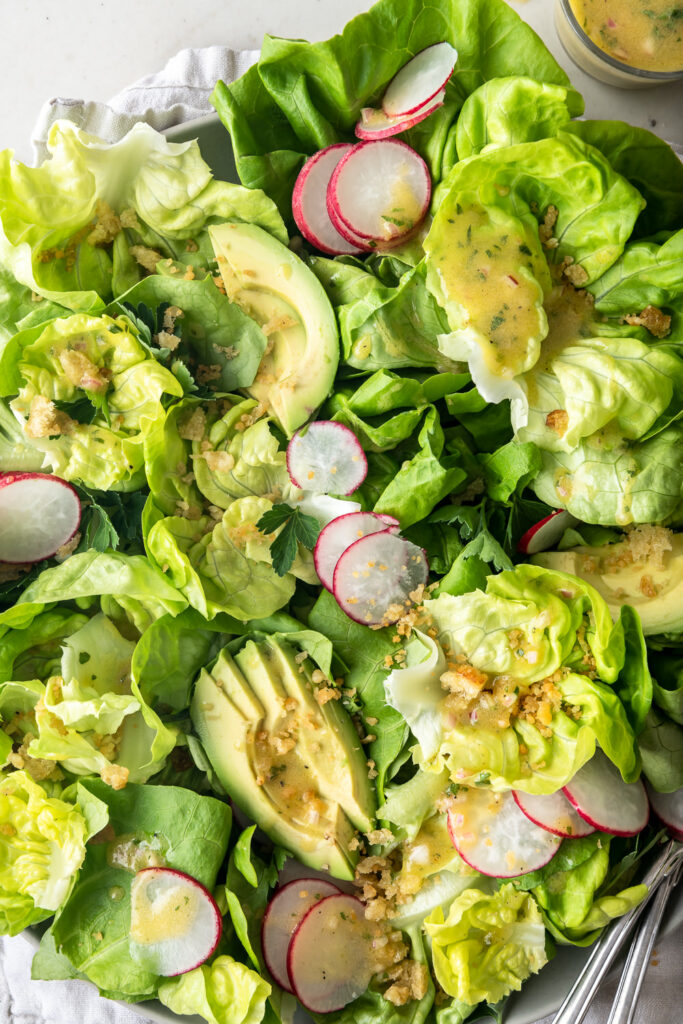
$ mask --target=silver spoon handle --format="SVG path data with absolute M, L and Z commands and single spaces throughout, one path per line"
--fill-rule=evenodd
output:
M 670 841 L 651 867 L 643 881 L 648 887 L 648 894 L 639 905 L 604 929 L 596 943 L 589 959 L 557 1013 L 552 1024 L 581 1024 L 601 982 L 608 972 L 631 928 L 642 913 L 661 882 L 683 855 L 683 844 Z
M 649 962 L 652 949 L 669 896 L 679 877 L 681 865 L 680 862 L 664 879 L 653 899 L 649 910 L 630 949 L 607 1024 L 632 1024 L 638 998 Z

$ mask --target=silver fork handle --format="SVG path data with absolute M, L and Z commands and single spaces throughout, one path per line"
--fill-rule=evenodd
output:
M 557 1013 L 552 1024 L 581 1024 L 602 980 L 606 975 L 623 944 L 630 930 L 643 911 L 663 880 L 681 859 L 683 855 L 683 845 L 674 841 L 670 841 L 651 867 L 642 882 L 648 886 L 648 894 L 639 905 L 607 927 L 596 942 L 590 957 Z
M 664 879 L 653 899 L 649 910 L 630 949 L 607 1024 L 632 1024 L 638 998 L 649 962 L 652 949 L 669 896 L 677 882 L 681 872 L 681 862 Z

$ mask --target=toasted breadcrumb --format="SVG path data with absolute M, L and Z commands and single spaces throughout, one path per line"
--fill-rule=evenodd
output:
M 638 326 L 642 326 L 652 335 L 657 338 L 664 338 L 669 334 L 671 326 L 671 316 L 663 313 L 660 309 L 651 305 L 647 305 L 639 314 L 633 314 L 627 315 L 624 319 L 626 323 Z
M 115 790 L 119 790 L 125 788 L 129 777 L 129 769 L 119 765 L 111 764 L 105 766 L 100 773 L 103 782 Z
M 94 392 L 105 390 L 111 378 L 111 372 L 104 368 L 100 368 L 82 352 L 71 349 L 66 349 L 59 352 L 58 358 L 67 379 L 70 383 L 85 390 Z
M 138 264 L 150 273 L 155 273 L 157 265 L 163 258 L 159 252 L 149 247 L 142 245 L 134 245 L 129 247 L 129 251 Z
M 95 224 L 87 237 L 87 242 L 94 246 L 103 246 L 112 242 L 120 232 L 122 226 L 121 221 L 109 204 L 102 200 L 97 200 L 95 212 Z
M 28 437 L 37 438 L 59 435 L 71 433 L 77 424 L 65 413 L 58 410 L 53 402 L 41 395 L 36 395 L 32 400 L 28 419 L 24 427 L 24 431 Z
M 569 416 L 566 410 L 561 409 L 557 409 L 552 411 L 546 416 L 545 425 L 550 429 L 557 433 L 561 437 L 566 433 L 569 423 Z

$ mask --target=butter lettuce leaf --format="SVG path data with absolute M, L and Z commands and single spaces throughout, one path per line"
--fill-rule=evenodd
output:
M 579 93 L 562 85 L 539 81 L 520 75 L 510 77 L 491 79 L 468 96 L 461 109 L 456 126 L 456 148 L 460 161 L 484 151 L 553 136 L 559 127 L 565 125 L 570 119 L 583 113 L 584 103 Z
M 271 201 L 260 192 L 246 190 L 237 185 L 215 181 L 195 142 L 173 143 L 144 123 L 139 123 L 120 141 L 111 145 L 81 131 L 68 120 L 54 123 L 47 139 L 48 160 L 35 169 L 13 162 L 11 150 L 0 152 L 0 260 L 19 283 L 47 299 L 74 310 L 101 310 L 113 293 L 125 291 L 144 276 L 143 266 L 154 269 L 154 262 L 179 256 L 213 220 L 235 219 L 259 224 L 286 242 L 284 227 Z
M 74 969 L 95 983 L 103 994 L 115 994 L 130 1001 L 153 997 L 161 980 L 130 957 L 129 949 L 130 889 L 135 872 L 113 863 L 112 852 L 117 842 L 115 837 L 111 844 L 106 842 L 90 845 L 76 886 L 52 927 L 51 933 L 58 949 L 69 961 Z M 114 837 L 137 836 L 159 850 L 167 866 L 188 873 L 209 889 L 215 884 L 218 870 L 226 852 L 231 821 L 230 806 L 215 799 L 173 786 L 131 785 L 116 792 L 98 780 L 82 780 L 77 787 L 104 805 Z M 121 894 L 118 900 L 111 899 L 112 889 Z
M 48 797 L 43 788 L 24 771 L 16 771 L 0 779 L 0 853 L 2 865 L 0 872 L 0 934 L 15 935 L 30 925 L 50 917 L 67 899 L 86 854 L 85 843 L 90 834 L 84 817 L 74 805 L 56 797 Z
M 381 0 L 371 10 L 352 19 L 340 34 L 325 42 L 314 44 L 265 36 L 259 63 L 231 85 L 219 82 L 211 99 L 232 137 L 239 177 L 246 186 L 262 188 L 275 200 L 285 219 L 290 217 L 292 185 L 305 156 L 332 143 L 351 138 L 362 107 L 377 105 L 390 80 L 409 58 L 429 45 L 446 40 L 459 51 L 458 63 L 448 86 L 446 108 L 406 137 L 429 161 L 431 175 L 438 180 L 454 156 L 454 119 L 465 97 L 488 79 L 523 74 L 538 80 L 568 85 L 567 77 L 532 30 L 508 7 L 497 0 L 440 0 L 437 6 L 426 7 L 418 0 Z
M 539 499 L 552 507 L 564 508 L 584 522 L 609 526 L 625 526 L 631 523 L 661 522 L 679 515 L 683 498 L 683 471 L 679 454 L 683 436 L 683 426 L 676 422 L 649 439 L 632 442 L 601 430 L 583 441 L 571 452 L 542 451 L 543 465 L 532 485 Z
M 245 497 L 234 500 L 218 521 L 205 515 L 195 519 L 172 516 L 157 519 L 151 527 L 146 540 L 147 550 L 156 564 L 166 568 L 169 578 L 192 606 L 209 620 L 222 611 L 243 620 L 269 615 L 286 605 L 294 592 L 296 576 L 312 581 L 315 577 L 310 553 L 300 549 L 290 572 L 280 577 L 273 568 L 270 550 L 271 536 L 264 536 L 255 525 L 274 503 L 262 497 Z
M 493 894 L 487 894 L 475 889 L 468 889 L 455 898 L 445 918 L 442 909 L 437 909 L 426 919 L 424 927 L 431 941 L 434 970 L 439 984 L 448 994 L 465 1003 L 476 1005 L 479 1001 L 497 1002 L 513 991 L 519 991 L 527 977 L 540 970 L 547 961 L 545 946 L 545 929 L 541 914 L 532 896 L 506 884 Z
M 271 985 L 255 971 L 226 955 L 220 955 L 209 964 L 205 964 L 179 977 L 164 980 L 159 986 L 158 999 L 175 1014 L 193 1015 L 198 1014 L 210 1024 L 258 1024 L 263 1018 L 267 999 L 271 991 Z

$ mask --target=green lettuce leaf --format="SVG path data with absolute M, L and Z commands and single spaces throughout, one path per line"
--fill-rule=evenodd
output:
M 259 224 L 286 242 L 284 227 L 271 201 L 262 193 L 212 179 L 210 167 L 202 160 L 197 142 L 173 143 L 141 121 L 117 144 L 110 145 L 77 129 L 69 120 L 53 124 L 47 142 L 49 157 L 40 167 L 30 168 L 12 161 L 9 149 L 0 153 L 0 260 L 19 283 L 40 295 L 73 310 L 100 310 L 111 295 L 129 289 L 145 273 L 135 254 L 148 266 L 164 258 L 173 258 L 198 247 L 197 236 L 214 221 L 232 219 Z
M 656 135 L 642 128 L 621 121 L 601 120 L 582 120 L 563 125 L 562 132 L 570 132 L 601 151 L 615 170 L 629 180 L 646 200 L 646 206 L 637 220 L 634 231 L 635 236 L 647 236 L 659 231 L 679 228 L 683 215 L 683 164 L 669 145 Z
M 193 520 L 175 516 L 160 518 L 150 528 L 146 543 L 149 554 L 159 566 L 166 567 L 169 578 L 192 606 L 206 618 L 212 618 L 221 611 L 243 620 L 270 615 L 286 604 L 294 593 L 296 575 L 311 582 L 315 579 L 310 552 L 300 549 L 291 571 L 281 578 L 273 568 L 270 550 L 271 536 L 265 536 L 256 528 L 256 524 L 273 503 L 262 497 L 245 497 L 234 500 L 218 521 L 205 515 Z
M 408 135 L 406 140 L 428 158 L 433 178 L 440 179 L 443 165 L 453 161 L 453 121 L 463 99 L 486 80 L 523 73 L 536 79 L 568 85 L 567 77 L 534 33 L 512 10 L 498 0 L 484 3 L 479 0 L 439 0 L 438 6 L 426 7 L 418 0 L 381 0 L 371 10 L 349 21 L 342 33 L 321 44 L 266 36 L 258 64 L 232 85 L 219 82 L 211 99 L 231 135 L 240 179 L 246 186 L 263 188 L 275 200 L 284 216 L 290 218 L 293 181 L 306 155 L 339 140 L 351 138 L 362 107 L 377 105 L 389 81 L 411 56 L 430 45 L 445 40 L 458 49 L 458 61 L 447 91 L 447 108 Z
M 166 395 L 182 396 L 181 382 L 155 359 L 148 356 L 128 321 L 77 314 L 14 335 L 0 354 L 0 392 L 6 396 L 19 393 L 9 404 L 19 418 L 28 444 L 44 453 L 44 464 L 65 479 L 78 481 L 87 487 L 106 490 L 110 488 L 127 490 L 139 486 L 143 477 L 143 435 L 147 426 L 163 415 L 162 398 Z
M 465 101 L 459 115 L 456 127 L 456 148 L 460 161 L 484 151 L 536 140 L 555 135 L 558 128 L 565 125 L 570 119 L 583 113 L 584 105 L 582 98 L 574 89 L 521 76 L 491 79 L 470 94 Z
M 634 442 L 600 431 L 583 441 L 571 452 L 542 452 L 543 466 L 532 485 L 539 499 L 552 507 L 566 508 L 571 514 L 587 523 L 624 526 L 633 523 L 661 522 L 678 515 L 683 497 L 683 470 L 679 456 L 680 446 L 683 440 L 683 426 L 679 423 L 668 427 L 647 440 Z
M 424 926 L 431 943 L 435 975 L 442 988 L 450 995 L 465 1003 L 474 1005 L 483 1000 L 497 1002 L 511 992 L 520 990 L 524 980 L 541 969 L 547 961 L 543 920 L 533 897 L 506 884 L 491 896 L 473 888 L 466 890 L 454 900 L 445 918 L 442 910 L 436 909 L 426 920 Z
M 561 944 L 588 945 L 596 939 L 604 926 L 614 918 L 626 913 L 640 902 L 648 891 L 646 886 L 638 885 L 615 892 L 608 891 L 611 837 L 601 832 L 563 844 L 548 865 L 538 871 L 520 877 L 512 883 L 518 889 L 531 890 L 542 911 L 544 922 L 555 939 Z
M 174 1013 L 189 1015 L 197 1014 L 211 1024 L 258 1024 L 263 1018 L 266 1002 L 271 990 L 269 983 L 253 970 L 225 955 L 220 955 L 209 964 L 203 965 L 179 977 L 164 980 L 159 987 L 158 999 Z
M 672 316 L 672 329 L 666 340 L 683 340 L 683 229 L 670 236 L 663 235 L 656 240 L 644 240 L 633 242 L 626 246 L 623 254 L 613 266 L 597 280 L 591 284 L 589 289 L 594 296 L 596 309 L 607 318 L 622 318 L 627 315 L 640 313 L 646 306 L 651 305 Z M 646 340 L 652 341 L 651 335 L 645 334 Z
M 45 790 L 24 771 L 16 771 L 0 779 L 0 861 L 0 933 L 14 935 L 30 925 L 49 917 L 62 906 L 69 894 L 86 853 L 85 843 L 90 834 L 83 816 L 77 808 L 61 799 L 46 796 Z
M 439 351 L 437 341 L 438 335 L 449 330 L 445 314 L 426 287 L 424 263 L 407 270 L 396 285 L 387 285 L 368 268 L 355 263 L 314 257 L 310 262 L 311 268 L 323 285 L 337 314 L 341 334 L 343 358 L 348 365 L 362 371 L 408 367 L 422 367 L 445 371 L 455 368 L 453 361 Z
M 641 727 L 651 699 L 651 685 L 639 623 L 631 615 L 613 625 L 606 602 L 590 587 L 568 574 L 539 572 L 536 566 L 523 565 L 488 578 L 485 589 L 455 596 L 443 591 L 425 603 L 425 609 L 438 633 L 438 643 L 419 634 L 407 643 L 407 669 L 394 669 L 385 684 L 387 701 L 404 716 L 419 743 L 412 754 L 422 769 L 439 774 L 447 767 L 454 782 L 468 785 L 487 784 L 494 790 L 516 789 L 547 794 L 566 784 L 599 745 L 631 782 L 640 769 L 633 728 L 618 692 L 628 704 L 635 728 Z M 446 698 L 442 684 L 446 650 L 450 660 L 459 658 L 483 673 L 473 690 L 453 668 L 455 690 Z M 526 694 L 540 683 L 542 695 L 550 677 L 555 693 L 544 720 L 525 713 Z M 493 679 L 515 681 L 511 690 L 494 695 L 486 689 Z M 510 708 L 501 721 L 503 707 Z M 623 668 L 628 653 L 629 669 Z
M 210 890 L 215 884 L 217 873 L 226 851 L 231 820 L 230 808 L 217 800 L 173 786 L 131 785 L 117 792 L 97 780 L 86 780 L 78 783 L 78 791 L 98 800 L 109 813 L 109 824 L 115 837 L 112 841 L 90 844 L 75 888 L 52 927 L 52 934 L 57 947 L 75 969 L 97 985 L 103 994 L 114 994 L 131 1002 L 156 995 L 160 979 L 131 958 L 129 947 L 130 913 L 130 888 L 135 873 L 116 860 L 117 843 L 135 838 L 157 852 L 167 866 L 189 874 Z
M 115 552 L 102 553 L 92 550 L 73 555 L 63 563 L 45 570 L 23 593 L 16 605 L 0 614 L 0 630 L 5 626 L 21 629 L 30 624 L 46 605 L 63 601 L 85 599 L 101 595 L 110 595 L 115 601 L 121 617 L 129 617 L 140 633 L 155 619 L 166 613 L 177 614 L 187 606 L 187 601 L 149 561 L 141 556 L 129 556 Z

